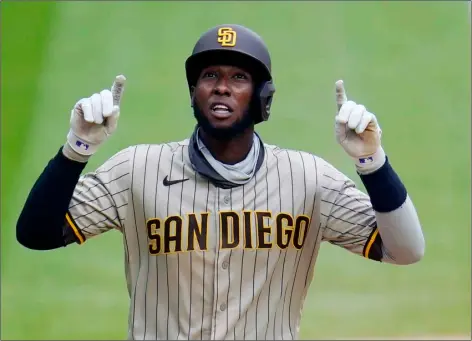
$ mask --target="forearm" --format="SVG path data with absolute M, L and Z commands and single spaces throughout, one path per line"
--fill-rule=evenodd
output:
M 417 262 L 422 258 L 424 253 L 425 243 L 420 223 L 414 205 L 408 196 L 405 203 L 400 207 L 394 211 L 386 213 L 377 212 L 376 216 L 379 233 L 381 236 L 383 244 L 383 257 L 382 261 L 390 263 L 405 265 Z
M 53 157 L 35 183 L 30 192 L 17 222 L 16 233 L 18 242 L 24 246 L 31 249 L 46 250 L 61 247 L 66 245 L 63 234 L 63 229 L 65 221 L 65 216 L 76 185 L 82 171 L 85 167 L 86 163 L 82 162 L 73 161 L 65 157 L 61 148 L 54 158 Z
M 383 245 L 383 256 L 382 261 L 392 263 L 405 265 L 417 262 L 422 258 L 424 251 L 425 243 L 420 222 L 415 208 L 409 196 L 405 187 L 396 173 L 391 166 L 387 159 L 381 168 L 373 173 L 366 175 L 359 174 L 368 192 L 376 216 L 377 226 Z

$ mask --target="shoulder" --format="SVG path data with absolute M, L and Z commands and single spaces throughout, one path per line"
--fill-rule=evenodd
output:
M 129 154 L 130 159 L 137 160 L 143 158 L 148 158 L 151 156 L 155 156 L 167 158 L 173 155 L 177 154 L 181 154 L 183 150 L 187 148 L 189 144 L 189 138 L 181 141 L 173 141 L 156 144 L 139 144 L 130 146 L 124 150 Z
M 264 143 L 267 162 L 269 167 L 275 164 L 291 167 L 294 170 L 300 170 L 309 175 L 308 177 L 313 178 L 317 183 L 324 184 L 332 182 L 337 182 L 342 183 L 350 180 L 347 176 L 325 159 L 312 153 L 300 150 L 285 148 L 275 145 Z
M 296 168 L 302 167 L 303 168 L 310 169 L 310 171 L 318 171 L 318 168 L 322 167 L 326 161 L 311 153 L 305 151 L 287 148 L 285 148 L 275 145 L 264 143 L 264 147 L 266 152 L 266 159 L 269 164 L 276 163 L 286 163 L 288 166 Z
M 300 163 L 305 159 L 310 158 L 308 159 L 313 159 L 315 155 L 299 150 L 285 148 L 272 144 L 264 143 L 264 147 L 268 158 L 278 158 L 285 157 L 295 164 Z
M 103 167 L 107 164 L 119 162 L 134 162 L 161 154 L 162 156 L 167 157 L 173 154 L 181 153 L 184 148 L 187 148 L 189 140 L 187 139 L 180 141 L 174 141 L 157 144 L 141 144 L 131 145 L 118 151 L 105 161 L 104 165 L 100 166 Z

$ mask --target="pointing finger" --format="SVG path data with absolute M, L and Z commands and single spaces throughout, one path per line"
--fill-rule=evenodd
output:
M 119 106 L 114 106 L 112 111 L 112 115 L 107 118 L 106 125 L 107 129 L 109 134 L 113 133 L 116 129 L 118 120 L 120 115 Z
M 347 102 L 347 98 L 346 93 L 344 86 L 344 82 L 342 80 L 338 80 L 335 84 L 336 88 L 336 99 L 337 107 L 338 111 L 339 111 L 342 105 Z
M 120 105 L 121 99 L 123 93 L 125 81 L 126 81 L 126 77 L 123 75 L 117 75 L 111 89 L 112 94 L 113 98 L 113 105 Z

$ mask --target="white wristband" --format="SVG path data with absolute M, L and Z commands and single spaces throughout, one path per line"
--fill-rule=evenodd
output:
M 374 154 L 356 158 L 354 159 L 355 161 L 356 168 L 359 173 L 364 175 L 369 174 L 374 172 L 383 166 L 386 161 L 386 154 L 381 146 Z

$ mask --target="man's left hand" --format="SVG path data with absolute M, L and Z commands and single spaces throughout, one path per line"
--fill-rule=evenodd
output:
M 336 136 L 336 140 L 355 161 L 357 168 L 360 173 L 370 173 L 378 169 L 384 164 L 386 157 L 381 144 L 381 136 L 382 132 L 374 114 L 367 111 L 364 105 L 358 104 L 352 101 L 348 101 L 343 81 L 340 80 L 336 82 L 336 92 L 337 114 L 335 118 Z

